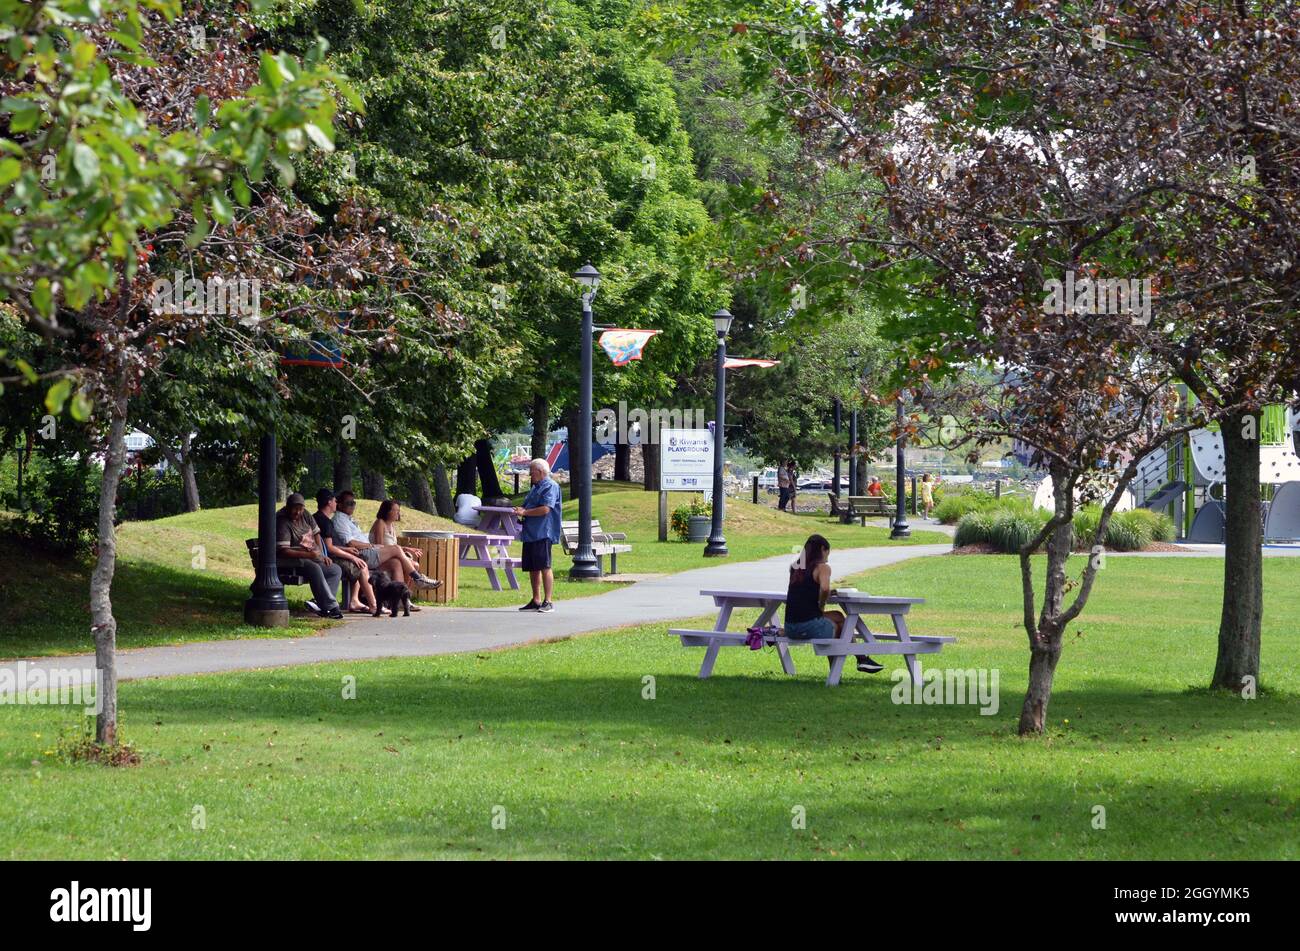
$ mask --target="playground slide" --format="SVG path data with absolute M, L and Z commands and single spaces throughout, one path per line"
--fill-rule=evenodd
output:
M 1166 485 L 1157 492 L 1149 497 L 1142 503 L 1142 507 L 1155 511 L 1159 511 L 1172 503 L 1187 490 L 1187 483 L 1180 481 L 1174 481 Z

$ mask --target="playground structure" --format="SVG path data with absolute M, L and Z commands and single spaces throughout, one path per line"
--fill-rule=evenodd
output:
M 1192 543 L 1223 544 L 1225 525 L 1224 484 L 1225 478 L 1223 438 L 1217 426 L 1195 430 L 1146 456 L 1140 463 L 1138 473 L 1116 510 L 1138 507 L 1168 512 L 1177 527 L 1179 540 Z M 1290 407 L 1278 404 L 1266 406 L 1260 418 L 1260 481 L 1264 489 L 1261 515 L 1265 544 L 1300 544 L 1300 433 L 1300 414 Z M 1035 496 L 1035 505 L 1043 509 L 1052 507 L 1051 482 L 1044 480 Z
M 1133 490 L 1136 504 L 1155 510 L 1169 509 L 1184 541 L 1220 545 L 1224 540 L 1225 513 L 1223 487 L 1225 478 L 1223 438 L 1217 427 L 1199 429 L 1143 460 Z M 1292 407 L 1270 404 L 1262 413 L 1260 429 L 1260 483 L 1265 487 L 1261 513 L 1265 543 L 1294 543 L 1300 541 L 1300 457 L 1297 453 L 1296 428 L 1300 421 Z

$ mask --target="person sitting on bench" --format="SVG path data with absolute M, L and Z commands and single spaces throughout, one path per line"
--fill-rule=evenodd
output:
M 344 583 L 344 592 L 351 592 L 351 603 L 347 605 L 347 610 L 356 613 L 374 614 L 377 608 L 375 597 L 370 581 L 369 569 L 366 560 L 342 545 L 334 528 L 333 518 L 337 511 L 337 497 L 330 489 L 322 487 L 316 494 L 318 510 L 314 517 L 327 553 L 340 569 Z
M 385 549 L 396 555 L 400 553 L 401 557 L 395 559 L 405 573 L 405 578 L 397 578 L 394 571 L 395 580 L 404 580 L 407 586 L 434 589 L 440 586 L 441 580 L 426 578 L 417 567 L 421 552 L 417 549 L 398 545 L 396 525 L 401 520 L 400 505 L 397 501 L 390 499 L 381 501 L 376 519 L 372 526 L 369 537 L 371 543 L 381 548 L 381 559 Z
M 296 492 L 289 495 L 284 506 L 276 515 L 277 551 L 277 564 L 281 567 L 293 568 L 308 579 L 314 598 L 307 605 L 325 618 L 340 619 L 344 616 L 334 595 L 341 579 L 341 569 L 324 553 L 317 524 L 306 512 L 305 497 Z
M 383 570 L 396 580 L 403 581 L 418 574 L 418 569 L 400 545 L 373 545 L 366 533 L 360 529 L 352 517 L 356 507 L 356 499 L 353 490 L 346 489 L 338 493 L 338 509 L 333 518 L 336 542 L 351 551 L 355 551 L 365 561 L 370 572 Z M 442 583 L 436 579 L 428 579 L 430 588 L 436 588 Z M 418 605 L 412 604 L 411 611 L 422 610 Z
M 846 616 L 841 611 L 825 611 L 825 604 L 832 591 L 830 587 L 831 571 L 828 561 L 830 544 L 822 535 L 814 534 L 807 539 L 799 556 L 791 566 L 784 618 L 784 634 L 792 640 L 832 639 L 838 637 Z M 875 673 L 882 670 L 884 666 L 865 655 L 857 655 L 857 670 L 866 673 Z

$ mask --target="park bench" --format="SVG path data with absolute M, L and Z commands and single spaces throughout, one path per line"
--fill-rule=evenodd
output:
M 957 640 L 951 636 L 909 634 L 905 618 L 913 604 L 923 604 L 925 599 L 873 596 L 850 590 L 840 590 L 826 603 L 840 608 L 847 616 L 837 639 L 792 640 L 781 634 L 764 637 L 764 644 L 775 647 L 785 673 L 794 676 L 795 668 L 788 649 L 792 645 L 810 645 L 816 655 L 832 657 L 827 686 L 836 686 L 839 682 L 846 657 L 861 654 L 898 654 L 903 656 L 913 683 L 920 683 L 920 669 L 915 658 L 920 654 L 938 653 L 944 645 Z M 712 597 L 719 613 L 713 630 L 673 628 L 668 633 L 679 638 L 682 647 L 706 647 L 706 653 L 698 676 L 703 680 L 711 675 L 720 648 L 746 646 L 747 633 L 726 630 L 735 608 L 762 608 L 755 626 L 766 627 L 785 603 L 786 591 L 705 590 L 700 594 Z M 889 615 L 895 631 L 891 634 L 872 631 L 864 620 L 867 615 Z
M 277 574 L 282 584 L 286 586 L 296 586 L 310 583 L 307 578 L 297 567 L 281 565 L 277 565 Z M 245 539 L 252 566 L 255 572 L 259 566 L 258 561 L 259 546 L 257 537 Z M 344 590 L 340 599 L 340 604 L 351 604 L 351 583 L 345 580 L 341 583 Z
M 848 496 L 848 508 L 841 512 L 840 517 L 842 523 L 847 524 L 856 518 L 861 525 L 865 525 L 866 517 L 885 517 L 890 519 L 892 525 L 894 511 L 883 496 Z
M 631 545 L 626 543 L 627 533 L 602 531 L 599 520 L 591 520 L 592 550 L 603 573 L 602 556 L 610 555 L 610 574 L 617 574 L 617 554 L 626 553 L 633 551 Z M 579 521 L 563 521 L 562 526 L 562 546 L 565 553 L 571 556 L 576 552 L 579 536 Z

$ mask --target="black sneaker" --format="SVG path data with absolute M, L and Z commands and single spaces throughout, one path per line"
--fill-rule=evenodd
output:
M 541 606 L 535 600 L 531 600 L 527 604 L 519 608 L 520 611 L 536 611 L 541 610 Z
M 537 610 L 542 613 L 549 613 L 555 609 L 551 601 L 545 601 L 539 606 Z
M 320 616 L 331 619 L 340 620 L 344 618 L 344 615 L 340 608 L 337 606 L 329 610 L 320 612 Z
M 883 671 L 883 665 L 869 657 L 859 658 L 857 665 L 858 672 L 869 673 L 877 673 Z
M 314 613 L 320 614 L 321 612 L 319 607 L 315 601 L 310 599 L 305 602 L 306 608 Z

